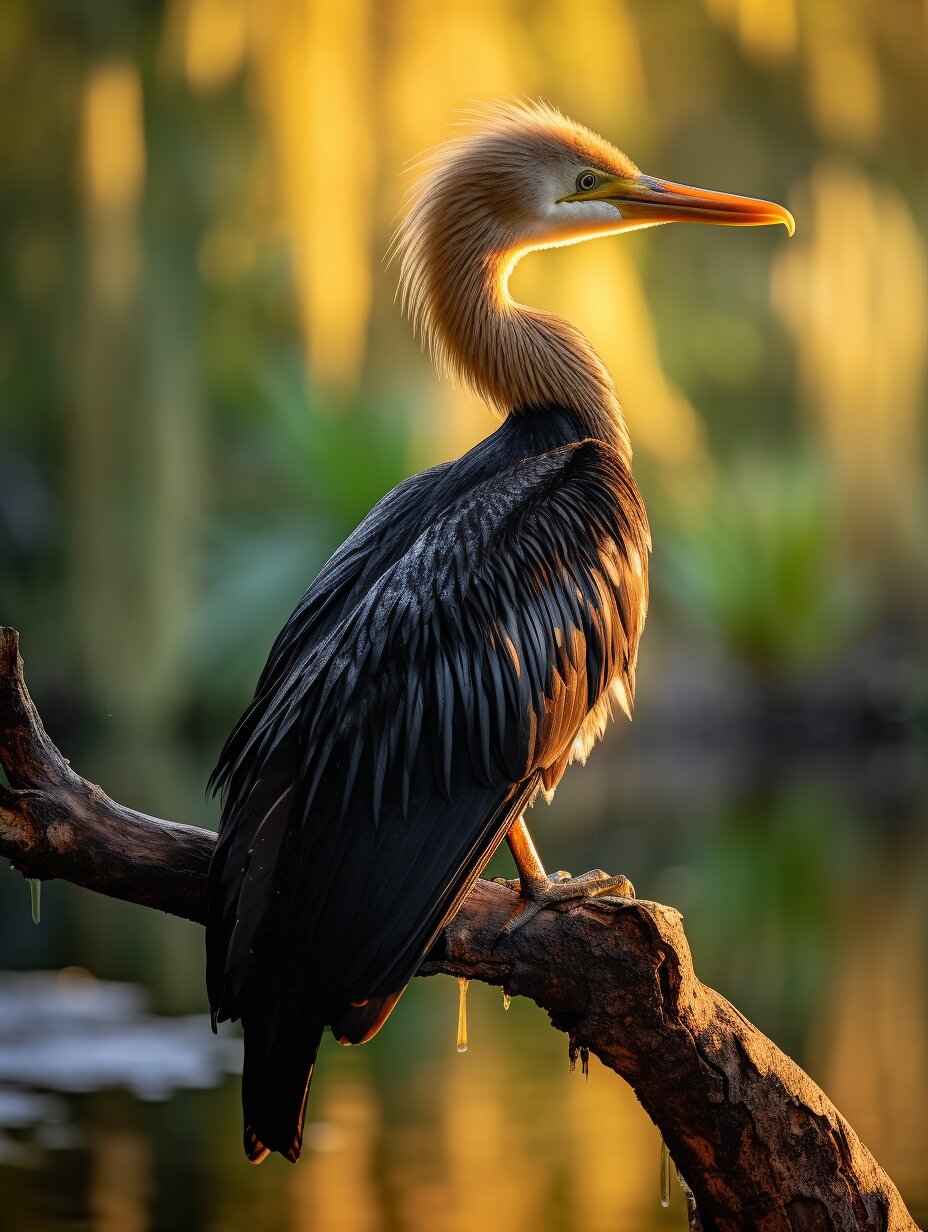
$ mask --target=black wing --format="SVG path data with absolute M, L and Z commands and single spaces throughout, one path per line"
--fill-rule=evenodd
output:
M 218 771 L 237 789 L 227 797 L 211 879 L 209 986 L 214 1016 L 244 1017 L 247 1053 L 255 1055 L 249 1035 L 260 1035 L 261 1075 L 251 1084 L 260 1105 L 259 1090 L 283 1083 L 289 1093 L 270 1115 L 245 1107 L 257 1145 L 297 1151 L 308 1045 L 329 1022 L 355 1041 L 375 1031 L 508 828 L 540 786 L 552 788 L 591 726 L 603 724 L 611 685 L 628 701 L 633 696 L 635 655 L 646 606 L 647 525 L 640 499 L 625 465 L 608 446 L 588 440 L 542 455 L 473 488 L 431 524 L 317 643 L 287 649 L 285 667 L 260 695 L 260 710 Z

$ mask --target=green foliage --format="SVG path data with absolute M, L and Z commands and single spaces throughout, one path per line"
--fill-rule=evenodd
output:
M 759 674 L 770 676 L 823 665 L 849 648 L 872 609 L 872 591 L 865 574 L 841 556 L 837 540 L 837 522 L 826 477 L 816 465 L 795 459 L 765 460 L 754 457 L 739 460 L 699 513 L 684 520 L 663 537 L 655 560 L 658 583 L 682 619 L 717 639 L 728 652 Z
M 798 768 L 792 775 L 765 784 L 762 777 L 743 794 L 731 793 L 713 827 L 700 839 L 695 860 L 701 880 L 702 901 L 712 909 L 688 913 L 687 921 L 694 951 L 702 957 L 702 977 L 723 987 L 737 980 L 744 1012 L 762 1023 L 776 1020 L 780 1007 L 790 1000 L 798 1007 L 794 1020 L 779 1024 L 781 1042 L 788 1046 L 797 1041 L 782 1038 L 816 1011 L 826 989 L 834 949 L 835 905 L 831 898 L 835 884 L 864 862 L 866 849 L 859 822 L 832 784 Z
M 333 550 L 365 516 L 372 506 L 407 474 L 406 429 L 401 417 L 357 403 L 337 407 L 309 394 L 299 365 L 281 362 L 254 398 L 255 413 L 236 421 L 233 432 L 225 432 L 214 467 L 215 511 L 204 532 L 203 579 L 194 613 L 188 654 L 196 696 L 224 708 L 239 706 L 250 693 L 273 640 L 306 587 Z

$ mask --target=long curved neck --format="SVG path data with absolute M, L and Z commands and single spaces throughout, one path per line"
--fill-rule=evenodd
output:
M 583 334 L 564 319 L 514 302 L 508 291 L 508 277 L 520 254 L 504 256 L 448 243 L 444 252 L 432 250 L 420 289 L 418 324 L 428 339 L 438 365 L 465 382 L 502 413 L 530 414 L 534 408 L 556 405 L 572 412 L 585 435 L 611 443 L 630 464 L 631 448 L 621 407 L 610 375 Z

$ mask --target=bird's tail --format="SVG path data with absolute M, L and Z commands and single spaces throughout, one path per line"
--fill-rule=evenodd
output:
M 298 1034 L 289 1030 L 280 1034 L 269 1045 L 260 1017 L 250 1022 L 247 1013 L 242 1019 L 245 1036 L 245 1052 L 242 1082 L 242 1099 L 244 1119 L 244 1149 L 251 1163 L 260 1164 L 271 1151 L 277 1151 L 291 1162 L 296 1162 L 300 1155 L 306 1104 L 315 1061 L 324 1027 L 320 1024 L 303 1022 Z

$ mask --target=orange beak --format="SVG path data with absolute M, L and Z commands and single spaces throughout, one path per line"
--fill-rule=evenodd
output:
M 614 177 L 604 180 L 589 192 L 579 192 L 563 199 L 568 201 L 605 200 L 615 205 L 623 219 L 633 224 L 639 223 L 692 222 L 733 226 L 785 225 L 790 236 L 795 232 L 795 222 L 789 210 L 773 202 L 692 187 L 661 180 L 644 175 L 631 178 Z

